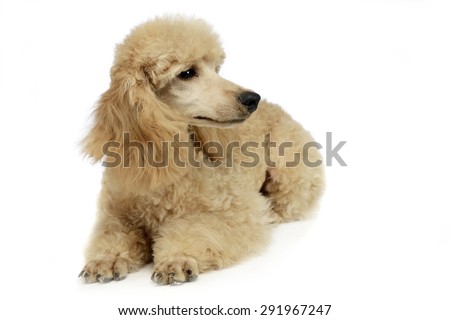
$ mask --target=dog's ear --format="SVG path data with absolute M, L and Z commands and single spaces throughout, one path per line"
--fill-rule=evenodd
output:
M 83 152 L 95 161 L 101 161 L 105 155 L 105 147 L 112 146 L 107 142 L 115 142 L 116 148 L 115 152 L 120 155 L 121 163 L 112 167 L 105 164 L 106 168 L 115 168 L 122 184 L 127 184 L 129 189 L 137 186 L 136 182 L 141 181 L 147 188 L 156 187 L 177 181 L 185 172 L 185 165 L 180 165 L 180 163 L 188 164 L 188 151 L 173 144 L 174 140 L 183 141 L 189 141 L 189 135 L 186 122 L 175 113 L 157 97 L 150 81 L 142 70 L 132 74 L 113 67 L 111 74 L 111 86 L 100 98 L 93 113 L 93 125 L 82 142 Z
M 121 105 L 125 99 L 126 88 L 122 82 L 116 79 L 112 79 L 109 89 L 103 93 L 98 101 L 92 114 L 92 119 L 93 123 L 91 129 L 82 141 L 82 152 L 91 158 L 95 161 L 100 161 L 103 157 L 103 146 L 110 141 L 120 141 L 120 137 L 123 130 L 123 124 L 124 118 L 123 113 L 121 110 Z
M 126 133 L 132 141 L 136 141 L 146 145 L 152 141 L 155 154 L 161 154 L 160 147 L 164 141 L 170 142 L 178 132 L 181 136 L 186 130 L 186 125 L 156 96 L 148 79 L 143 70 L 132 73 L 124 72 L 118 68 L 113 67 L 111 71 L 111 83 L 109 89 L 103 93 L 96 105 L 93 114 L 93 123 L 91 129 L 82 141 L 82 152 L 95 161 L 100 161 L 104 155 L 103 149 L 107 143 L 112 141 L 122 143 Z

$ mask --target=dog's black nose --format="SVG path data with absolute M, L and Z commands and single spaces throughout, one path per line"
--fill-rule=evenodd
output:
M 250 113 L 254 112 L 257 108 L 259 102 L 261 98 L 259 94 L 252 92 L 247 91 L 242 93 L 238 96 L 238 100 L 239 100 L 241 104 L 243 104 Z

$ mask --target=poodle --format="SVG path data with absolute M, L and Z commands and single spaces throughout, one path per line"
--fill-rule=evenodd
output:
M 79 276 L 87 283 L 106 282 L 123 279 L 130 273 L 151 262 L 155 263 L 152 278 L 157 284 L 178 284 L 195 280 L 201 272 L 228 267 L 262 248 L 267 242 L 272 227 L 278 223 L 305 218 L 318 199 L 324 184 L 321 157 L 309 133 L 278 106 L 261 99 L 258 94 L 220 77 L 219 71 L 225 57 L 219 38 L 203 20 L 178 16 L 156 18 L 138 26 L 116 48 L 115 57 L 110 74 L 110 86 L 100 97 L 93 112 L 92 125 L 82 142 L 82 152 L 95 162 L 102 161 L 104 168 L 96 224 L 86 250 L 86 263 Z

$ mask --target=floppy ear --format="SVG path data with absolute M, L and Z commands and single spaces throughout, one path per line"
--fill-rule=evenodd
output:
M 96 162 L 103 159 L 105 144 L 112 141 L 119 143 L 116 152 L 120 155 L 121 163 L 113 167 L 105 166 L 114 171 L 124 185 L 130 190 L 134 187 L 139 189 L 136 183 L 141 181 L 148 189 L 175 182 L 185 173 L 184 166 L 179 166 L 180 160 L 187 164 L 188 152 L 185 148 L 178 148 L 176 144 L 172 144 L 176 136 L 179 141 L 189 141 L 189 136 L 186 122 L 175 113 L 156 96 L 148 79 L 143 71 L 132 75 L 128 73 L 121 73 L 121 68 L 113 68 L 110 88 L 100 97 L 93 114 L 93 126 L 82 142 L 83 152 Z
M 124 102 L 126 88 L 122 82 L 113 80 L 110 85 L 110 88 L 104 93 L 102 95 L 96 105 L 92 115 L 93 124 L 91 129 L 82 141 L 82 152 L 91 158 L 96 162 L 101 160 L 103 157 L 103 147 L 107 142 L 114 141 L 121 141 L 121 136 L 124 128 L 123 127 L 124 117 L 120 107 Z
M 177 115 L 172 113 L 169 107 L 158 99 L 152 89 L 148 79 L 139 72 L 133 75 L 118 72 L 113 69 L 110 87 L 100 98 L 93 112 L 93 125 L 89 132 L 82 141 L 82 151 L 96 162 L 104 158 L 103 149 L 106 143 L 113 141 L 123 143 L 125 133 L 129 134 L 128 137 L 133 141 L 139 142 L 145 145 L 153 141 L 152 147 L 156 148 L 155 153 L 160 154 L 162 142 L 171 142 L 177 133 L 187 138 L 187 125 Z

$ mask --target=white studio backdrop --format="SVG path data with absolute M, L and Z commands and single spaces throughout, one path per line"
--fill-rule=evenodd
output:
M 0 1 L 0 129 L 2 145 L 0 156 L 1 218 L 0 247 L 2 255 L 0 269 L 2 276 L 0 317 L 10 319 L 120 319 L 118 307 L 199 306 L 249 307 L 259 311 L 261 305 L 332 304 L 332 309 L 326 319 L 449 319 L 450 279 L 450 237 L 448 112 L 450 105 L 450 9 L 446 1 L 179 1 Z M 325 146 L 326 132 L 332 132 L 334 146 L 340 141 L 348 141 L 339 153 L 349 166 L 343 167 L 335 162 L 327 168 L 327 189 L 315 220 L 279 226 L 273 233 L 271 245 L 262 253 L 228 269 L 201 275 L 197 282 L 175 287 L 159 287 L 150 282 L 151 265 L 121 281 L 107 284 L 86 285 L 76 278 L 83 264 L 83 251 L 95 218 L 96 199 L 100 188 L 101 165 L 92 165 L 79 154 L 77 145 L 86 129 L 90 112 L 100 94 L 107 89 L 115 45 L 137 24 L 164 13 L 182 13 L 206 19 L 221 36 L 228 57 L 221 72 L 225 78 L 253 89 L 269 100 L 280 104 Z M 255 314 L 237 319 L 262 317 Z

